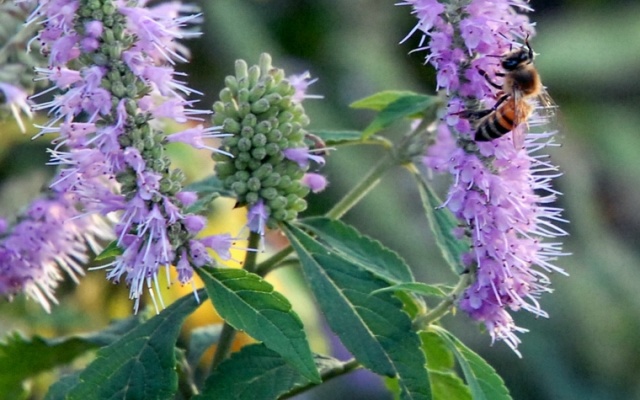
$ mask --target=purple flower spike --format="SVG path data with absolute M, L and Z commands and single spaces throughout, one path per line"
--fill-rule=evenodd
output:
M 226 256 L 227 250 L 217 245 L 215 249 L 194 237 L 206 224 L 204 218 L 186 213 L 185 208 L 197 201 L 193 193 L 181 193 L 184 173 L 171 169 L 164 145 L 169 142 L 184 142 L 198 149 L 218 150 L 204 143 L 206 139 L 220 137 L 219 129 L 198 125 L 166 137 L 158 127 L 162 126 L 160 118 L 182 123 L 190 121 L 200 122 L 211 111 L 192 109 L 193 102 L 183 98 L 198 92 L 186 86 L 174 69 L 174 63 L 188 60 L 188 50 L 176 40 L 194 37 L 200 33 L 185 29 L 186 25 L 199 21 L 199 15 L 181 15 L 194 11 L 191 7 L 172 2 L 155 6 L 119 1 L 112 3 L 115 9 L 103 12 L 92 10 L 95 5 L 75 0 L 58 0 L 41 3 L 36 15 L 45 17 L 39 40 L 49 56 L 49 70 L 38 70 L 46 78 L 52 81 L 62 93 L 49 102 L 38 105 L 38 109 L 48 109 L 52 119 L 40 132 L 57 134 L 56 147 L 52 152 L 52 163 L 62 167 L 52 187 L 78 200 L 86 212 L 105 215 L 117 211 L 120 217 L 115 227 L 117 243 L 124 253 L 106 266 L 108 279 L 116 282 L 123 279 L 130 287 L 130 298 L 134 299 L 137 311 L 143 290 L 148 289 L 155 304 L 154 291 L 158 290 L 158 270 L 175 265 L 178 271 L 178 279 L 183 284 L 191 281 L 194 268 L 214 263 L 207 250 L 220 250 Z
M 401 4 L 411 5 L 419 21 L 412 33 L 420 30 L 424 37 L 420 50 L 427 51 L 426 62 L 434 66 L 437 72 L 437 86 L 449 95 L 446 114 L 435 131 L 435 142 L 427 151 L 424 162 L 434 172 L 451 174 L 453 181 L 445 204 L 464 225 L 465 229 L 455 232 L 458 237 L 462 233 L 471 240 L 472 248 L 461 260 L 475 278 L 459 300 L 459 307 L 476 320 L 484 323 L 493 340 L 503 340 L 519 355 L 517 348 L 520 341 L 516 334 L 527 331 L 516 326 L 508 311 L 526 310 L 538 316 L 548 316 L 538 302 L 540 295 L 551 291 L 547 273 L 564 271 L 552 264 L 562 254 L 561 243 L 545 241 L 568 234 L 556 226 L 555 222 L 566 222 L 561 216 L 561 210 L 553 205 L 559 193 L 551 187 L 551 180 L 561 174 L 542 156 L 534 153 L 553 143 L 553 132 L 544 132 L 547 121 L 535 111 L 528 121 L 529 127 L 543 132 L 530 134 L 525 138 L 524 149 L 516 149 L 509 133 L 495 140 L 476 143 L 472 138 L 477 122 L 465 117 L 465 110 L 493 107 L 497 100 L 495 90 L 479 71 L 485 71 L 493 82 L 501 82 L 496 72 L 503 69 L 497 56 L 524 45 L 525 40 L 534 35 L 533 26 L 522 12 L 531 11 L 526 2 L 521 0 L 454 2 L 445 3 L 432 0 L 407 0 Z

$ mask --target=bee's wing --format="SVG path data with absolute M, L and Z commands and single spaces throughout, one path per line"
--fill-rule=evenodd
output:
M 532 126 L 544 126 L 547 128 L 556 124 L 557 115 L 558 109 L 557 105 L 545 89 L 543 89 L 534 101 L 534 116 L 536 117 L 531 119 L 530 124 Z
M 514 147 L 518 150 L 524 147 L 524 142 L 527 131 L 527 121 L 533 109 L 533 105 L 530 105 L 519 90 L 514 90 L 513 97 L 515 112 L 515 117 L 513 123 L 512 136 Z

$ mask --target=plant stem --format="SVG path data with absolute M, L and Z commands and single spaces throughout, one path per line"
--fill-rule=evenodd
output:
M 212 363 L 212 371 L 216 369 L 219 364 L 226 358 L 230 350 L 236 335 L 236 330 L 225 322 L 223 326 L 221 334 Z M 257 251 L 261 238 L 259 234 L 251 232 L 248 241 L 248 248 L 254 250 L 246 252 L 245 256 L 244 269 L 249 272 L 255 273 L 257 269 L 256 261 L 257 259 Z
M 459 296 L 468 286 L 471 278 L 471 273 L 465 273 L 461 275 L 457 284 L 443 301 L 434 308 L 429 311 L 429 312 L 418 317 L 414 320 L 413 325 L 416 329 L 423 329 L 433 322 L 439 319 L 448 313 Z
M 260 234 L 253 232 L 251 232 L 248 239 L 248 243 L 247 247 L 254 250 L 248 251 L 245 256 L 244 269 L 249 272 L 256 273 L 257 269 L 257 258 L 259 245 L 262 238 Z
M 225 359 L 229 352 L 233 343 L 236 334 L 236 330 L 225 322 L 223 326 L 213 359 L 211 367 L 211 371 L 214 371 L 223 360 Z
M 256 269 L 255 273 L 263 277 L 277 267 L 279 263 L 283 261 L 293 250 L 291 246 L 287 246 L 258 265 Z
M 362 199 L 365 195 L 375 187 L 380 180 L 382 175 L 392 166 L 396 163 L 394 158 L 391 154 L 387 153 L 368 173 L 363 180 L 362 180 L 354 187 L 330 210 L 326 213 L 326 217 L 334 219 L 339 219 Z
M 361 366 L 355 359 L 351 359 L 344 363 L 339 367 L 325 371 L 321 375 L 322 384 L 329 380 L 336 377 L 341 376 L 352 371 L 361 367 Z M 282 399 L 287 399 L 310 389 L 318 385 L 314 383 L 309 383 L 309 384 L 296 388 L 279 398 Z
M 178 384 L 178 390 L 184 399 L 190 399 L 194 396 L 198 395 L 199 391 L 197 386 L 194 381 L 193 371 L 185 358 L 184 353 L 181 353 L 178 359 L 177 368 L 177 372 L 179 377 Z

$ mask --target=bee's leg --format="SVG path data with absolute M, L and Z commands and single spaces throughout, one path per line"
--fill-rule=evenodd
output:
M 495 110 L 493 108 L 481 110 L 474 111 L 466 110 L 460 113 L 464 118 L 472 120 L 478 120 L 494 112 L 494 111 Z
M 481 110 L 473 111 L 467 110 L 457 113 L 463 116 L 463 118 L 477 120 L 482 118 L 488 115 L 497 110 L 500 105 L 510 97 L 509 93 L 501 96 L 492 108 Z
M 478 67 L 478 71 L 492 87 L 493 87 L 500 90 L 502 89 L 502 85 L 500 85 L 492 81 L 487 72 L 479 68 Z M 504 74 L 500 73 L 496 73 L 496 76 L 504 76 Z
M 502 103 L 508 99 L 510 95 L 508 94 L 504 94 L 504 95 L 500 97 L 492 108 L 492 110 L 496 110 Z

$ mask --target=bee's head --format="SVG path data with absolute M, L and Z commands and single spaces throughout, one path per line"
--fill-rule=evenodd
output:
M 511 51 L 503 56 L 501 61 L 501 65 L 504 70 L 508 71 L 512 71 L 518 68 L 528 64 L 532 63 L 534 57 L 534 53 L 527 39 L 525 39 L 525 46 L 513 51 Z

